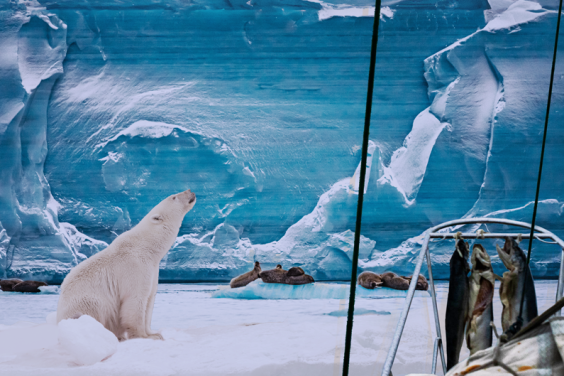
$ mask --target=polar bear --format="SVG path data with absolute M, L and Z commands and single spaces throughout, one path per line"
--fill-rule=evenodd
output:
M 163 339 L 160 333 L 153 332 L 150 328 L 155 297 L 158 285 L 159 263 L 172 246 L 177 236 L 184 216 L 192 209 L 196 202 L 196 195 L 189 190 L 168 197 L 151 210 L 135 227 L 119 236 L 106 248 L 73 268 L 63 281 L 57 309 L 57 321 L 88 315 L 94 318 L 115 334 L 120 341 L 135 338 L 144 338 Z

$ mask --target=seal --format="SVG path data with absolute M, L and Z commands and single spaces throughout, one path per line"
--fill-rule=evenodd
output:
M 0 280 L 0 287 L 2 291 L 9 292 L 13 291 L 13 287 L 18 284 L 24 282 L 23 280 L 15 278 L 11 279 L 8 279 Z
M 365 288 L 369 289 L 373 289 L 377 287 L 383 286 L 383 282 L 381 276 L 375 273 L 369 271 L 365 271 L 360 274 L 358 278 L 358 284 Z
M 420 274 L 418 277 L 416 285 L 416 290 L 428 291 L 428 286 L 429 286 L 425 276 Z M 406 279 L 410 284 L 411 281 L 413 276 L 402 276 L 402 278 Z
M 302 268 L 298 267 L 293 267 L 289 269 L 287 273 L 287 276 L 300 276 L 305 274 L 305 273 Z
M 258 275 L 264 283 L 276 283 L 294 285 L 298 285 L 307 284 L 315 282 L 313 277 L 306 274 L 302 269 L 298 267 L 294 267 L 287 271 L 282 269 L 281 265 L 277 265 L 275 269 L 263 271 Z M 288 274 L 292 271 L 291 275 Z
M 62 284 L 57 310 L 57 322 L 67 319 L 88 315 L 100 322 L 105 328 L 114 333 L 120 341 L 133 338 L 143 338 L 164 339 L 160 333 L 154 332 L 150 329 L 155 296 L 157 291 L 160 261 L 174 244 L 184 217 L 196 204 L 196 195 L 189 190 L 170 196 L 157 205 L 132 229 L 121 234 L 105 249 L 77 265 L 66 277 Z
M 38 293 L 42 291 L 37 287 L 43 286 L 47 286 L 47 283 L 38 281 L 27 280 L 17 284 L 13 286 L 13 291 L 19 292 Z
M 287 271 L 283 269 L 282 270 L 282 265 L 278 264 L 275 269 L 268 270 L 259 272 L 259 276 L 263 282 L 268 283 L 284 283 L 285 280 L 287 276 Z
M 283 283 L 291 285 L 301 285 L 305 284 L 314 283 L 314 279 L 311 275 L 303 274 L 305 275 L 295 276 L 286 276 L 286 278 L 284 282 Z
M 399 290 L 408 290 L 409 286 L 409 281 L 404 278 L 403 278 L 392 272 L 386 272 L 381 275 L 381 278 L 383 282 L 383 286 L 386 287 Z
M 250 271 L 232 279 L 230 283 L 230 287 L 232 288 L 236 288 L 245 286 L 251 282 L 259 278 L 259 275 L 261 271 L 260 263 L 256 260 L 253 270 Z

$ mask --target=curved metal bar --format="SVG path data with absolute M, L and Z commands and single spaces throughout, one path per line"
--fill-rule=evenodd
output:
M 537 235 L 535 235 L 534 238 L 539 241 L 546 244 L 559 244 L 555 241 L 551 242 L 543 240 L 542 239 L 542 238 Z
M 473 224 L 484 223 L 501 224 L 508 225 L 530 229 L 531 228 L 531 224 L 524 222 L 505 219 L 494 218 L 480 217 L 475 218 L 469 218 L 450 221 L 435 226 L 428 230 L 432 233 L 447 227 L 451 227 L 457 225 Z M 564 249 L 564 242 L 557 236 L 551 232 L 539 226 L 535 226 L 535 231 L 537 231 L 552 238 L 559 245 Z
M 447 227 L 451 227 L 455 225 L 476 224 L 486 223 L 503 224 L 515 226 L 530 229 L 531 225 L 525 222 L 511 220 L 499 218 L 479 217 L 474 218 L 468 218 L 455 220 L 444 222 L 431 228 L 430 231 L 433 232 Z M 547 233 L 550 232 L 545 229 L 539 226 L 535 226 L 535 231 Z
M 442 241 L 447 239 L 447 237 L 442 236 L 440 237 L 431 237 L 437 239 L 439 239 L 434 241 L 430 240 L 430 243 L 438 243 Z
M 503 233 L 486 233 L 482 234 L 468 233 L 461 233 L 461 237 L 464 239 L 475 239 L 500 238 L 511 237 L 516 238 L 520 235 L 522 239 L 528 239 L 530 235 L 529 234 Z M 437 243 L 443 240 L 448 239 L 453 239 L 457 233 L 442 233 L 431 233 L 431 238 L 434 239 L 436 238 L 441 240 L 435 242 L 431 241 L 431 243 Z M 539 233 L 534 235 L 535 239 L 548 238 L 553 239 L 552 234 L 543 233 Z M 548 244 L 559 244 L 555 242 L 553 242 Z

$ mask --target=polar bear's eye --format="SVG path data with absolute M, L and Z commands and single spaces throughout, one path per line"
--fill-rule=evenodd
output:
M 176 196 L 175 196 L 171 199 L 175 200 L 176 198 Z
M 156 223 L 160 222 L 161 220 L 162 222 L 162 217 L 160 215 L 156 215 L 152 217 L 152 221 Z

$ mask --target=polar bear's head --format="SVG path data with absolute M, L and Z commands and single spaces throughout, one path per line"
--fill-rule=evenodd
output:
M 152 227 L 162 227 L 173 231 L 177 234 L 184 217 L 194 206 L 196 202 L 196 195 L 189 190 L 185 191 L 168 197 L 156 206 L 143 218 L 142 222 Z

